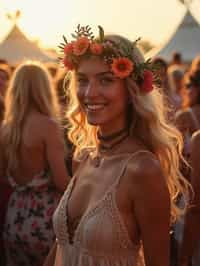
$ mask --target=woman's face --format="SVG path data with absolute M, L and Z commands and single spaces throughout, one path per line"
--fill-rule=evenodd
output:
M 83 60 L 80 64 L 76 74 L 77 84 L 77 96 L 79 100 L 80 104 L 86 115 L 89 124 L 95 125 L 100 127 L 101 132 L 105 134 L 110 134 L 121 129 L 126 126 L 127 120 L 127 111 L 129 99 L 128 89 L 127 91 L 124 80 L 118 78 L 114 76 L 109 67 L 104 61 L 99 58 L 94 57 L 86 60 Z

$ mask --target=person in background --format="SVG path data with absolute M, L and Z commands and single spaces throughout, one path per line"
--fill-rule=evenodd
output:
M 169 98 L 170 96 L 170 92 L 168 76 L 167 72 L 168 66 L 167 62 L 162 58 L 161 57 L 157 57 L 152 60 L 152 64 L 156 67 L 157 71 L 156 70 L 157 76 L 157 81 L 156 85 L 163 90 L 164 94 Z
M 3 242 L 3 236 L 2 234 L 4 225 L 5 215 L 7 207 L 7 202 L 8 204 L 9 197 L 12 191 L 11 187 L 6 179 L 2 178 L 0 178 L 0 266 L 5 266 L 6 262 L 5 261 L 5 254 Z M 0 123 L 1 125 L 4 115 L 5 108 L 4 104 L 4 100 L 2 96 L 0 96 Z
M 185 221 L 184 231 L 183 236 L 183 240 L 180 246 L 179 258 L 178 262 L 178 266 L 200 266 L 200 165 L 199 161 L 200 155 L 200 129 L 193 134 L 191 141 L 190 158 L 192 172 L 191 175 L 191 181 L 192 187 L 194 192 L 187 210 Z
M 191 74 L 197 71 L 198 70 L 200 70 L 200 55 L 199 55 L 195 57 L 192 61 L 189 71 Z
M 9 81 L 11 77 L 11 72 L 10 67 L 6 64 L 0 64 L 0 94 L 3 98 L 5 96 L 7 88 L 8 88 Z
M 168 75 L 169 83 L 171 94 L 171 100 L 172 108 L 174 109 L 174 113 L 182 108 L 183 96 L 183 84 L 184 74 L 184 70 L 178 66 L 174 66 L 176 65 L 172 66 L 168 69 Z
M 76 148 L 74 155 L 73 177 L 54 214 L 54 228 L 57 239 L 44 265 L 69 266 L 98 265 L 105 266 L 110 265 L 114 266 L 141 265 L 152 266 L 169 266 L 169 254 L 170 220 L 175 220 L 179 215 L 179 209 L 175 207 L 174 196 L 179 190 L 184 194 L 187 190 L 187 183 L 179 171 L 179 158 L 181 147 L 181 138 L 179 133 L 171 124 L 166 122 L 163 109 L 162 94 L 154 85 L 151 65 L 143 59 L 142 55 L 136 46 L 137 42 L 133 43 L 122 36 L 114 35 L 104 35 L 103 27 L 99 27 L 99 36 L 94 40 L 90 26 L 83 27 L 79 25 L 74 40 L 63 45 L 64 58 L 63 62 L 72 75 L 69 88 L 71 107 L 68 112 L 70 124 L 69 136 Z
M 173 66 L 180 67 L 178 68 L 183 68 L 184 71 L 185 65 L 183 62 L 182 56 L 181 53 L 177 52 L 174 52 L 172 56 L 171 62 L 169 64 L 169 68 Z
M 41 63 L 29 61 L 19 65 L 15 70 L 6 94 L 5 105 L 5 114 L 0 133 L 0 178 L 8 180 L 12 187 L 13 191 L 10 196 L 7 209 L 4 229 L 3 233 L 7 264 L 9 266 L 20 266 L 24 265 L 29 266 L 34 265 L 41 266 L 55 238 L 52 227 L 52 215 L 59 201 L 61 195 L 67 186 L 69 181 L 64 160 L 64 147 L 62 131 L 60 123 L 60 112 L 55 91 L 53 87 L 51 78 L 47 70 Z

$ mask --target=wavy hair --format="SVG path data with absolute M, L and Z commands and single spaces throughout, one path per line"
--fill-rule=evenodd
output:
M 132 103 L 129 109 L 130 135 L 138 137 L 159 160 L 165 176 L 171 200 L 171 217 L 173 222 L 184 212 L 176 206 L 176 199 L 178 194 L 180 193 L 188 197 L 189 191 L 189 185 L 179 170 L 180 159 L 182 156 L 183 141 L 180 132 L 172 125 L 167 120 L 167 109 L 163 102 L 163 96 L 156 87 L 152 92 L 145 94 L 141 93 L 139 86 L 132 80 L 129 77 L 126 81 L 126 86 L 130 95 Z M 97 147 L 97 127 L 89 125 L 85 115 L 81 109 L 79 102 L 76 95 L 76 87 L 75 72 L 71 72 L 71 82 L 68 90 L 70 101 L 68 113 L 68 118 L 70 122 L 71 126 L 68 133 L 70 140 L 76 145 L 75 158 L 78 158 L 78 156 L 84 148 L 92 147 Z M 105 39 L 113 41 L 123 43 L 130 46 L 133 44 L 130 41 L 123 37 L 116 35 L 108 35 Z M 136 63 L 142 63 L 144 59 L 138 48 L 135 47 L 133 53 L 132 61 Z
M 39 62 L 35 61 L 26 61 L 18 66 L 13 74 L 11 81 L 6 94 L 5 103 L 5 114 L 2 126 L 2 134 L 3 140 L 6 146 L 6 156 L 8 160 L 8 171 L 16 169 L 19 163 L 19 157 L 18 152 L 21 144 L 23 128 L 25 122 L 29 115 L 30 108 L 32 108 L 43 114 L 52 118 L 58 121 L 59 119 L 59 109 L 55 90 L 50 76 L 47 70 L 44 65 Z

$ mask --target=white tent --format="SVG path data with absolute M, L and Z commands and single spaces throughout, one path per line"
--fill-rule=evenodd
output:
M 173 52 L 177 52 L 181 53 L 184 61 L 190 62 L 195 56 L 200 55 L 200 25 L 193 16 L 189 10 L 188 8 L 187 11 L 180 24 L 172 35 L 167 42 L 162 45 L 159 47 L 154 48 L 154 49 L 147 53 L 145 57 L 149 58 L 150 57 L 161 57 L 168 61 L 171 59 Z
M 22 32 L 16 24 L 15 24 L 8 35 L 7 36 L 0 44 L 0 59 L 4 59 L 5 60 L 10 64 L 16 65 L 26 59 L 34 60 L 38 60 L 44 62 L 50 62 L 55 61 L 55 58 L 54 58 L 43 51 L 37 46 L 37 44 L 29 40 Z

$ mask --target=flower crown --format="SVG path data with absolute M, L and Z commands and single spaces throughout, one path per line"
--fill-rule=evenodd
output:
M 95 38 L 94 35 L 89 26 L 85 26 L 85 27 L 78 25 L 75 33 L 71 34 L 73 39 L 75 39 L 70 42 L 68 42 L 65 36 L 63 36 L 64 42 L 59 45 L 63 56 L 61 59 L 63 64 L 68 70 L 72 70 L 76 69 L 80 62 L 84 58 L 88 58 L 93 55 L 101 57 L 110 67 L 114 75 L 119 78 L 124 79 L 129 77 L 133 79 L 140 87 L 142 92 L 146 93 L 150 92 L 153 88 L 153 83 L 154 77 L 152 65 L 150 59 L 146 61 L 141 63 L 133 61 L 133 51 L 139 39 L 132 43 L 132 47 L 120 42 L 118 43 L 106 39 L 104 35 L 104 31 L 102 27 L 98 25 L 99 33 L 98 38 Z

